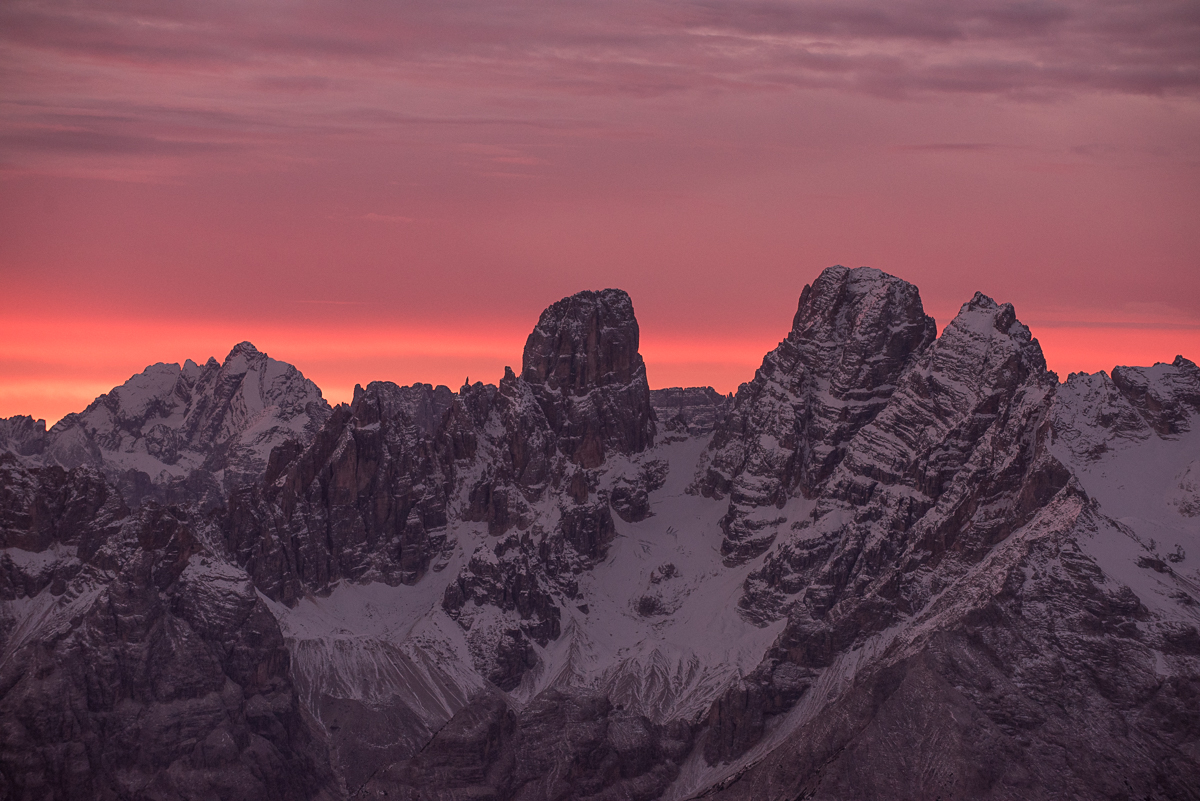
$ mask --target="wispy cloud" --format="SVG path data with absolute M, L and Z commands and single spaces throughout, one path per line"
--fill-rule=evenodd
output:
M 1177 311 L 1195 297 L 1197 121 L 1200 117 L 1200 3 L 1190 0 L 596 0 L 581 2 L 207 0 L 195 4 L 154 0 L 6 0 L 0 4 L 0 175 L 8 202 L 0 202 L 1 312 L 75 305 L 112 317 L 149 307 L 239 318 L 349 321 L 438 318 L 448 330 L 500 307 L 532 316 L 558 297 L 588 286 L 617 285 L 636 293 L 640 313 L 687 328 L 741 331 L 776 312 L 785 330 L 800 286 L 833 262 L 869 263 L 907 277 L 954 309 L 977 288 L 1014 303 L 1049 295 L 1067 310 L 1045 312 L 1047 332 L 1084 354 L 1095 329 L 1056 326 L 1076 303 L 1081 320 L 1098 320 L 1131 299 L 1162 300 Z M 756 356 L 731 356 L 731 388 L 778 337 L 773 322 Z M 286 300 L 324 297 L 369 286 L 374 305 Z M 1110 328 L 1106 344 L 1153 339 L 1142 330 Z M 519 357 L 521 330 L 503 355 L 485 354 L 494 366 Z M 671 382 L 713 380 L 678 368 Z M 1187 320 L 1159 309 L 1145 319 Z M 708 358 L 682 352 L 675 366 Z M 434 370 L 443 354 L 419 353 Z M 1173 343 L 1192 330 L 1162 331 Z
M 1196 96 L 1200 91 L 1200 6 L 1193 0 L 984 0 L 967 4 L 953 0 L 754 0 L 750 2 L 609 0 L 580 4 L 462 0 L 372 4 L 228 2 L 189 4 L 136 0 L 80 4 L 58 0 L 12 0 L 0 6 L 0 48 L 6 57 L 0 146 L 10 167 L 50 152 L 90 159 L 153 156 L 174 162 L 254 148 L 271 164 L 284 145 L 392 136 L 397 130 L 454 126 L 527 126 L 552 130 L 610 127 L 621 118 L 595 119 L 595 101 L 638 102 L 647 98 L 817 89 L 893 98 L 967 94 L 1036 98 L 1088 93 Z

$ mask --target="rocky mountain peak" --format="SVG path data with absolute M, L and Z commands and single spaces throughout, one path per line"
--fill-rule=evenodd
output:
M 947 325 L 932 351 L 931 369 L 950 379 L 949 388 L 979 393 L 1003 387 L 1011 387 L 1031 377 L 1047 379 L 1054 375 L 1048 371 L 1040 346 L 1027 327 L 1018 320 L 1012 303 L 1001 304 L 977 291 L 973 299 L 962 306 L 957 316 Z
M 247 339 L 234 345 L 224 361 L 228 362 L 232 358 L 238 355 L 245 355 L 249 357 L 263 354 Z
M 1171 436 L 1189 430 L 1189 414 L 1200 409 L 1200 370 L 1195 363 L 1180 355 L 1170 364 L 1159 363 L 1151 367 L 1115 367 L 1112 372 L 1112 381 L 1160 436 Z
M 821 326 L 837 325 L 841 321 L 844 331 L 846 322 L 852 324 L 843 314 L 848 307 L 860 303 L 868 296 L 897 291 L 907 295 L 916 295 L 916 287 L 881 271 L 870 267 L 848 268 L 841 265 L 835 265 L 824 270 L 811 285 L 806 285 L 801 293 L 797 311 L 793 319 L 793 331 L 802 332 Z
M 234 346 L 222 362 L 221 368 L 225 373 L 235 375 L 244 374 L 253 366 L 269 358 L 248 341 L 243 341 Z
M 454 403 L 456 395 L 445 385 L 414 384 L 410 387 L 400 386 L 390 382 L 371 382 L 365 390 L 356 385 L 351 411 L 358 425 L 363 426 L 377 424 L 386 425 L 398 420 L 408 426 L 415 426 L 423 435 L 432 436 L 442 423 L 446 413 Z
M 671 387 L 651 391 L 651 400 L 660 426 L 675 434 L 686 434 L 691 436 L 711 433 L 727 412 L 732 403 L 732 393 L 726 397 L 707 385 L 706 387 Z
M 936 335 L 935 321 L 924 313 L 918 289 L 910 283 L 868 267 L 852 269 L 835 266 L 825 270 L 812 285 L 803 289 L 788 341 L 799 349 L 804 371 L 819 381 L 828 381 L 833 392 L 852 394 L 873 391 L 894 385 L 897 364 L 929 344 Z
M 9 418 L 0 418 L 0 451 L 8 450 L 19 456 L 34 456 L 39 454 L 44 450 L 47 432 L 45 421 L 24 415 L 17 415 Z
M 835 266 L 824 271 L 813 284 L 802 291 L 791 333 L 764 360 L 752 381 L 739 388 L 731 410 L 717 429 L 694 487 L 709 497 L 730 496 L 730 508 L 722 524 L 727 533 L 725 551 L 737 560 L 760 553 L 774 538 L 777 515 L 751 515 L 749 509 L 783 505 L 794 492 L 810 498 L 843 458 L 847 442 L 885 406 L 900 378 L 936 337 L 936 322 L 924 312 L 917 287 L 876 269 Z
M 548 308 L 530 336 L 520 371 L 507 370 L 497 385 L 368 384 L 332 411 L 301 373 L 242 342 L 223 360 L 151 367 L 51 432 L 30 417 L 0 423 L 0 798 L 218 797 L 236 800 L 379 798 L 600 799 L 919 798 L 1197 798 L 1200 740 L 1200 370 L 1188 359 L 1058 380 L 1013 308 L 977 292 L 938 337 L 914 286 L 874 269 L 832 267 L 803 289 L 789 333 L 734 398 L 702 386 L 648 391 L 631 302 L 618 290 L 579 293 Z M 167 486 L 143 503 L 126 502 L 125 479 L 152 470 Z M 216 507 L 186 493 L 209 486 Z M 62 469 L 71 447 L 87 464 Z
M 655 426 L 644 362 L 638 350 L 639 330 L 629 294 L 617 289 L 581 292 L 558 301 L 543 312 L 526 342 L 521 377 L 533 390 L 545 416 L 558 440 L 559 450 L 574 461 L 589 468 L 601 464 L 607 452 L 637 453 L 653 444 Z
M 196 379 L 199 377 L 203 370 L 200 365 L 191 359 L 186 359 L 181 370 L 182 375 L 189 385 L 194 384 Z M 215 359 L 209 359 L 215 366 Z
M 272 448 L 288 440 L 309 442 L 330 413 L 318 387 L 292 365 L 272 359 L 246 341 L 233 347 L 222 363 L 211 357 L 203 366 L 189 359 L 184 365 L 160 363 L 152 365 L 94 401 L 84 411 L 65 416 L 38 442 L 21 445 L 34 464 L 56 464 L 69 469 L 86 464 L 97 468 L 118 484 L 129 503 L 136 506 L 149 497 L 172 503 L 192 501 L 219 504 L 223 493 L 232 486 L 248 483 L 261 474 Z
M 646 372 L 639 351 L 639 331 L 631 300 L 627 293 L 616 288 L 599 291 L 584 291 L 558 301 L 543 312 L 536 326 L 527 339 L 523 356 L 522 378 L 531 383 L 542 384 L 565 393 L 585 394 L 596 386 L 627 385 Z

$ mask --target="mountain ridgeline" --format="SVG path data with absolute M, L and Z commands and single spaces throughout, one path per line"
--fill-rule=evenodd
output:
M 527 339 L 519 373 L 458 388 L 373 382 L 334 408 L 300 372 L 242 342 L 221 362 L 155 365 L 50 428 L 26 416 L 0 420 L 0 799 L 365 799 L 537 801 L 576 799 L 1200 799 L 1200 369 L 1189 359 L 1058 379 L 1012 307 L 977 293 L 939 334 L 914 285 L 873 269 L 830 267 L 802 291 L 790 331 L 732 397 L 706 387 L 650 390 L 631 299 L 622 290 L 584 291 L 549 306 Z

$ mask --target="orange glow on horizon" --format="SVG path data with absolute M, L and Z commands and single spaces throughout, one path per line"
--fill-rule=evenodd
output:
M 327 326 L 290 325 L 274 322 L 242 324 L 193 321 L 19 318 L 0 318 L 0 418 L 24 413 L 52 424 L 67 414 L 84 409 L 94 399 L 156 362 L 180 363 L 189 358 L 201 364 L 211 356 L 220 361 L 237 342 L 247 340 L 272 357 L 293 364 L 318 385 L 330 403 L 349 402 L 355 385 L 382 379 L 403 384 L 421 383 L 444 384 L 456 390 L 466 378 L 497 384 L 507 365 L 519 371 L 527 329 L 500 321 L 478 322 L 473 326 L 411 326 L 372 324 Z M 641 345 L 652 387 L 709 384 L 724 392 L 735 391 L 738 384 L 751 378 L 765 353 L 776 345 L 777 337 L 771 334 L 735 339 L 727 337 L 689 338 L 642 333 Z
M 84 409 L 91 401 L 155 362 L 205 361 L 211 356 L 221 360 L 233 345 L 246 339 L 273 357 L 293 364 L 318 385 L 330 403 L 350 401 L 354 385 L 379 380 L 444 384 L 456 390 L 466 378 L 496 384 L 507 364 L 519 369 L 527 327 L 500 320 L 471 326 L 406 326 L 374 324 L 329 326 L 290 325 L 274 322 L 244 324 L 189 321 L 17 318 L 0 319 L 0 417 L 27 414 L 52 424 L 66 414 Z M 1200 356 L 1200 328 L 1157 328 L 1148 323 L 1143 327 L 1091 325 L 1031 325 L 1052 369 L 1064 380 L 1070 372 L 1110 371 L 1117 364 L 1147 364 L 1172 360 L 1177 353 L 1193 359 Z M 764 355 L 776 346 L 779 337 L 767 332 L 741 336 L 675 334 L 642 328 L 641 348 L 652 387 L 709 385 L 726 394 L 752 378 Z
M 975 291 L 1014 305 L 1060 374 L 1200 354 L 1200 136 L 1200 50 L 1176 0 L 1139 5 L 1135 26 L 1123 4 L 1069 2 L 1066 14 L 1047 14 L 1043 4 L 903 3 L 710 3 L 355 3 L 306 3 L 286 13 L 268 3 L 72 3 L 19 1 L 0 4 L 0 38 L 8 62 L 0 94 L 0 415 L 33 414 L 53 421 L 155 362 L 220 357 L 242 339 L 299 368 L 335 402 L 349 399 L 354 383 L 497 381 L 506 363 L 518 367 L 526 334 L 545 305 L 584 288 L 622 287 L 635 300 L 651 387 L 698 383 L 735 391 L 788 330 L 800 291 L 829 265 L 874 266 L 920 287 L 925 308 L 944 324 Z

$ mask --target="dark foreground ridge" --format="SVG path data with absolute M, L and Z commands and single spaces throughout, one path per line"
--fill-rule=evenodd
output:
M 620 289 L 578 293 L 547 308 L 528 338 L 519 371 L 458 389 L 373 382 L 336 408 L 296 369 L 241 343 L 221 362 L 154 365 L 51 428 L 26 416 L 0 420 L 0 799 L 563 799 L 1200 798 L 1200 369 L 1188 359 L 1058 380 L 1012 306 L 977 293 L 939 335 L 914 286 L 877 270 L 831 267 L 802 291 L 790 331 L 733 397 L 705 388 L 649 389 L 632 302 Z

